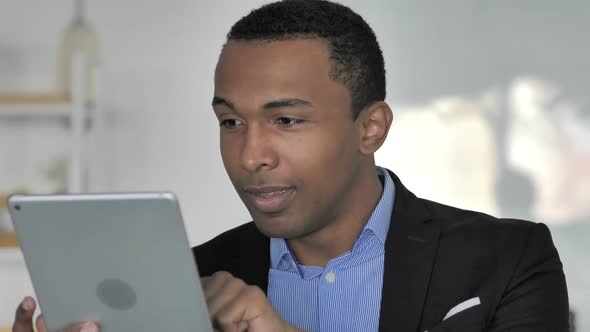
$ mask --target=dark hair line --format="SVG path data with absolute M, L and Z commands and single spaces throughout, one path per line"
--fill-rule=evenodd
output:
M 384 62 L 382 52 L 373 31 L 363 18 L 347 7 L 336 3 L 324 0 L 284 0 L 265 5 L 252 11 L 234 24 L 227 35 L 227 41 L 238 40 L 256 40 L 269 41 L 310 38 L 318 38 L 326 41 L 330 54 L 330 59 L 332 63 L 331 78 L 344 84 L 351 93 L 353 118 L 356 119 L 361 110 L 375 101 L 385 101 L 386 89 Z

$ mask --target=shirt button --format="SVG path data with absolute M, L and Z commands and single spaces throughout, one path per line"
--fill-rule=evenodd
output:
M 336 278 L 336 275 L 331 271 L 326 274 L 325 278 L 327 281 L 327 282 L 331 283 L 335 282 Z

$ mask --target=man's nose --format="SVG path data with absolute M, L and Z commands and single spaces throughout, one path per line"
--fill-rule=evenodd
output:
M 241 164 L 243 168 L 250 172 L 257 172 L 266 168 L 271 169 L 275 168 L 278 164 L 278 157 L 272 146 L 271 134 L 265 128 L 259 127 L 249 127 L 246 133 L 241 151 Z

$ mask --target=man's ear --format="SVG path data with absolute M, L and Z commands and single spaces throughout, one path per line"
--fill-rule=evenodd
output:
M 359 146 L 361 154 L 369 155 L 375 153 L 382 145 L 387 137 L 388 132 L 393 120 L 393 115 L 392 111 L 387 103 L 383 101 L 377 101 L 364 108 L 359 114 L 355 121 L 359 132 Z

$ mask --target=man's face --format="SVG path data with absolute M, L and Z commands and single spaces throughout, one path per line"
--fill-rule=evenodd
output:
M 215 76 L 215 95 L 213 106 L 220 123 L 220 143 L 222 158 L 229 177 L 260 231 L 271 237 L 300 238 L 313 233 L 334 222 L 347 212 L 348 201 L 360 175 L 362 155 L 359 151 L 359 129 L 356 122 L 352 120 L 350 92 L 344 85 L 330 78 L 331 66 L 327 47 L 323 41 L 315 39 L 292 40 L 267 42 L 255 41 L 230 41 L 221 53 Z

